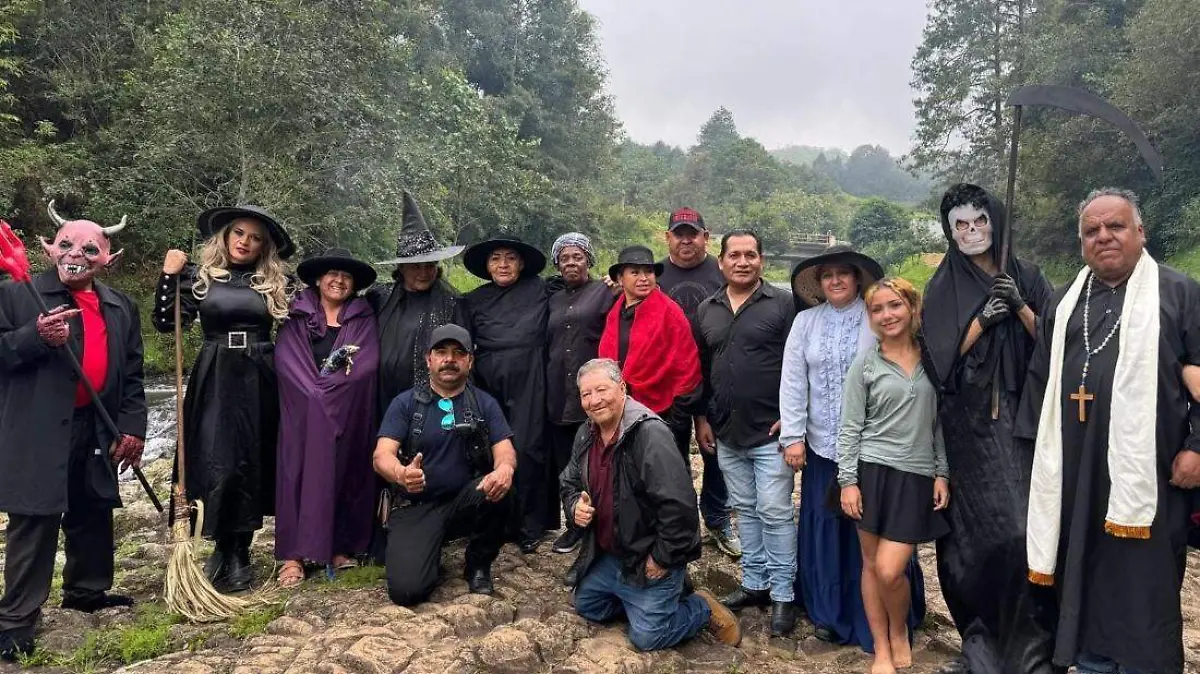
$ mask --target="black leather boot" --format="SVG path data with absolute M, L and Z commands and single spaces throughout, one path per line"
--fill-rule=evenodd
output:
M 228 535 L 216 537 L 214 550 L 207 560 L 203 569 L 206 576 L 214 586 L 224 584 L 229 570 L 229 560 L 232 555 L 233 543 L 232 538 Z
M 226 591 L 231 592 L 240 592 L 249 590 L 253 580 L 253 570 L 250 559 L 250 547 L 253 537 L 253 533 L 239 533 L 232 535 L 233 545 L 232 553 L 229 557 L 228 572 L 224 582 Z
M 721 599 L 720 602 L 731 610 L 736 611 L 749 607 L 758 606 L 767 606 L 771 604 L 769 590 L 751 590 L 740 586 L 732 592 Z
M 796 620 L 795 609 L 792 602 L 786 602 L 772 601 L 770 631 L 772 636 L 781 637 L 785 637 L 791 632 L 795 625 Z

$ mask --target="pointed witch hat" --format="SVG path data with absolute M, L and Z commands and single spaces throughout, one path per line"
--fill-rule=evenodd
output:
M 464 250 L 465 246 L 441 246 L 429 228 L 415 200 L 406 189 L 403 193 L 403 226 L 397 237 L 396 258 L 379 262 L 378 264 L 408 264 L 436 262 L 456 256 Z

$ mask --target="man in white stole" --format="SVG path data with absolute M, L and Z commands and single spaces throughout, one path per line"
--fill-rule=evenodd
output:
M 1200 364 L 1200 285 L 1183 274 L 1158 263 L 1144 250 L 1145 234 L 1135 194 L 1107 188 L 1091 193 L 1079 208 L 1079 234 L 1085 267 L 1057 296 L 1039 324 L 1039 335 L 1014 434 L 1035 452 L 1028 511 L 1027 546 L 1030 582 L 1053 589 L 1058 611 L 1047 619 L 1055 634 L 1054 664 L 1075 667 L 1079 674 L 1179 674 L 1184 669 L 1180 602 L 1193 490 L 1200 482 L 1200 406 L 1193 406 L 1180 374 L 1185 364 Z

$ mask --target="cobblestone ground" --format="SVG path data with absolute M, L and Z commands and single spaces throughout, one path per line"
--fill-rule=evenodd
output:
M 166 633 L 167 654 L 120 668 L 110 660 L 28 669 L 37 673 L 112 672 L 182 674 L 467 674 L 471 673 L 524 674 L 556 673 L 659 674 L 694 672 L 749 673 L 803 672 L 817 674 L 867 671 L 869 660 L 858 648 L 828 646 L 812 637 L 812 624 L 802 618 L 793 634 L 784 639 L 769 637 L 766 611 L 751 608 L 741 615 L 744 639 L 740 649 L 720 645 L 705 633 L 678 648 L 656 653 L 638 653 L 627 643 L 624 624 L 593 625 L 574 615 L 568 590 L 560 582 L 573 556 L 552 554 L 547 543 L 541 552 L 527 556 L 508 545 L 493 568 L 498 593 L 492 597 L 468 594 L 462 575 L 463 545 L 451 544 L 443 553 L 444 580 L 429 601 L 410 610 L 392 605 L 378 581 L 356 589 L 314 578 L 281 597 L 284 606 L 250 636 L 236 636 L 225 626 L 171 625 Z M 131 505 L 119 514 L 119 538 L 123 550 L 116 590 L 131 593 L 149 605 L 158 600 L 168 547 L 163 525 L 147 504 L 137 502 L 130 489 Z M 958 641 L 939 593 L 931 547 L 921 549 L 929 606 L 926 622 L 915 634 L 913 674 L 932 673 L 957 652 Z M 45 614 L 38 641 L 47 652 L 68 654 L 86 643 L 88 632 L 133 623 L 136 612 L 117 608 L 92 616 L 56 608 L 53 596 Z M 706 542 L 703 557 L 689 569 L 696 584 L 722 594 L 737 584 L 737 565 Z M 1185 640 L 1188 645 L 1188 672 L 1200 672 L 1200 626 L 1200 578 L 1190 571 L 1185 586 Z M 270 573 L 272 536 L 269 526 L 256 540 L 254 555 L 261 574 Z M 0 674 L 22 671 L 17 665 L 0 665 Z

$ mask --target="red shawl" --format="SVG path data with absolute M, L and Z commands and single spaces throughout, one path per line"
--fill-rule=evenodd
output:
M 690 323 L 680 307 L 657 287 L 636 309 L 629 336 L 628 352 L 622 370 L 631 396 L 659 415 L 668 410 L 677 397 L 690 393 L 700 384 L 702 378 L 698 352 Z M 619 321 L 626 300 L 622 297 L 610 310 L 599 346 L 599 357 L 618 361 Z

